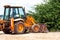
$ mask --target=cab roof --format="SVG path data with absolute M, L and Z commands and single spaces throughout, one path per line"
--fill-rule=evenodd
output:
M 3 7 L 8 8 L 24 8 L 21 6 L 14 6 L 6 5 Z

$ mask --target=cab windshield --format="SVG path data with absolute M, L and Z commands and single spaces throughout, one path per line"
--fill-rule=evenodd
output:
M 25 14 L 23 8 L 6 8 L 5 11 L 4 15 L 5 13 L 4 18 L 4 19 L 9 20 L 11 17 L 16 18 L 21 18 L 25 17 Z

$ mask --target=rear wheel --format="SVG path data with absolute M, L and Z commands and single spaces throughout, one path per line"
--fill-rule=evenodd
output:
M 15 24 L 15 33 L 24 33 L 25 31 L 25 27 L 23 23 L 24 22 L 19 22 Z
M 40 26 L 37 24 L 36 24 L 32 26 L 32 32 L 38 33 L 40 29 Z

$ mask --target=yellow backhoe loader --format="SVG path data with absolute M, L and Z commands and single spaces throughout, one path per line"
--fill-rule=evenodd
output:
M 27 16 L 23 7 L 19 6 L 13 6 L 5 5 L 4 8 L 4 13 L 3 20 L 1 22 L 3 29 L 2 31 L 6 34 L 13 34 L 13 33 L 17 34 L 22 33 L 20 34 L 27 32 L 36 32 L 34 33 L 40 32 L 40 26 L 35 20 L 32 16 Z

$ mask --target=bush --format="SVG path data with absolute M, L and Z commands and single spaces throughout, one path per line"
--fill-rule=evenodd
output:
M 50 2 L 47 2 L 49 3 L 39 5 L 39 4 L 35 6 L 34 10 L 35 8 L 35 12 L 31 12 L 31 11 L 29 12 L 33 14 L 29 14 L 32 15 L 34 17 L 37 22 L 41 23 L 45 23 L 49 26 L 47 26 L 50 32 L 51 31 L 60 31 L 60 4 L 59 0 L 53 0 L 55 1 L 50 0 Z

